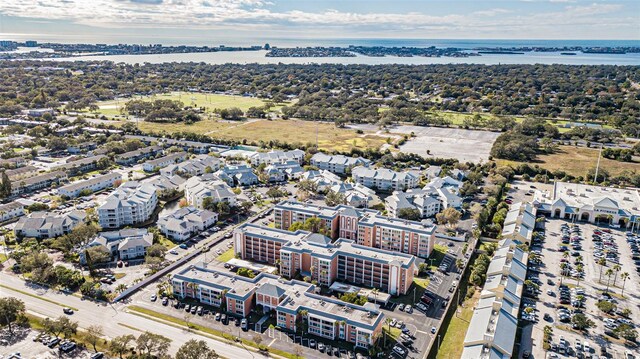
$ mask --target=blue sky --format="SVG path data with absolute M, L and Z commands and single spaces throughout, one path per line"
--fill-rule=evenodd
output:
M 23 39 L 32 38 L 42 41 L 85 42 L 150 42 L 199 44 L 203 43 L 238 44 L 257 43 L 271 39 L 401 38 L 406 39 L 607 39 L 640 40 L 640 0 L 543 0 L 461 1 L 402 0 L 390 1 L 368 0 L 285 0 L 5 0 L 0 3 L 0 39 Z

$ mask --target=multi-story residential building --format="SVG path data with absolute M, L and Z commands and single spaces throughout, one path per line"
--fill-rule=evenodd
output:
M 110 195 L 106 199 L 105 203 L 97 208 L 100 226 L 103 228 L 120 228 L 128 225 L 132 225 L 146 222 L 153 214 L 158 203 L 156 189 L 152 184 L 143 184 L 136 181 L 130 181 L 123 184 Z
M 68 233 L 79 224 L 86 220 L 86 212 L 75 210 L 64 214 L 58 214 L 46 212 L 33 212 L 26 216 L 19 219 L 14 228 L 15 235 L 20 238 L 29 237 L 41 239 L 58 237 Z
M 277 276 L 261 272 L 254 278 L 247 278 L 209 268 L 203 264 L 186 268 L 172 277 L 173 294 L 182 298 L 191 297 L 203 303 L 223 308 L 228 312 L 246 318 L 255 307 L 260 305 L 263 311 L 274 311 L 277 319 L 277 325 L 290 331 L 297 332 L 301 323 L 306 320 L 307 333 L 331 340 L 343 340 L 351 343 L 360 348 L 366 348 L 374 344 L 377 338 L 381 335 L 384 322 L 384 315 L 375 304 L 370 303 L 360 306 L 315 294 L 315 285 L 295 280 L 283 280 Z
M 86 153 L 96 149 L 98 145 L 94 142 L 88 141 L 90 142 L 83 142 L 67 147 L 67 152 L 71 153 L 72 154 L 77 154 Z M 69 128 L 72 131 L 76 129 L 77 127 L 73 126 L 75 127 Z M 61 132 L 61 130 L 59 130 L 55 132 L 57 133 L 57 134 Z
M 313 155 L 310 161 L 310 164 L 317 167 L 322 170 L 327 170 L 334 173 L 344 175 L 351 171 L 351 169 L 357 166 L 361 166 L 366 167 L 370 166 L 371 162 L 370 160 L 360 157 L 355 158 L 341 155 L 328 155 L 320 152 Z
M 16 181 L 24 178 L 28 178 L 37 175 L 39 171 L 35 166 L 26 166 L 20 167 L 13 169 L 8 169 L 4 171 L 10 181 Z
M 434 216 L 446 208 L 453 208 L 460 209 L 462 205 L 462 199 L 456 193 L 452 192 L 450 188 L 437 188 L 427 186 L 422 189 L 411 189 L 404 192 L 394 191 L 393 194 L 385 199 L 385 208 L 390 216 L 394 217 L 398 217 L 398 213 L 403 209 L 416 209 L 419 211 L 421 218 L 426 218 Z
M 416 269 L 415 256 L 358 245 L 353 240 L 339 239 L 332 244 L 330 238 L 320 234 L 303 231 L 294 232 L 249 224 L 244 224 L 234 231 L 235 253 L 244 259 L 280 265 L 280 274 L 290 278 L 295 277 L 297 273 L 315 280 L 320 284 L 329 286 L 336 280 L 349 282 L 377 288 L 394 295 L 406 294 L 413 281 L 413 276 Z
M 159 158 L 146 161 L 143 165 L 143 170 L 147 172 L 153 172 L 174 164 L 185 161 L 187 157 L 187 152 L 178 152 L 174 153 Z
M 236 205 L 236 196 L 227 183 L 221 180 L 215 174 L 207 174 L 200 176 L 192 177 L 187 180 L 184 185 L 185 191 L 185 198 L 187 199 L 188 203 L 198 208 L 203 208 L 203 205 L 205 198 L 211 198 L 212 203 L 225 202 L 229 204 L 232 207 Z
M 414 188 L 419 185 L 420 177 L 417 173 L 411 171 L 399 172 L 384 168 L 379 168 L 375 169 L 362 166 L 359 166 L 352 169 L 352 177 L 355 182 L 370 188 L 384 191 L 399 190 L 404 190 Z
M 341 205 L 334 207 L 319 206 L 286 200 L 280 203 L 274 207 L 274 223 L 276 228 L 289 229 L 294 222 L 303 222 L 310 218 L 319 218 L 325 233 L 335 239 L 339 237 L 354 240 L 359 244 L 370 247 L 396 251 L 425 258 L 432 252 L 435 241 L 435 225 L 425 221 L 421 222 L 390 218 L 382 215 L 377 211 L 369 209 L 357 209 L 349 206 Z
M 0 221 L 4 222 L 24 215 L 24 205 L 18 202 L 13 201 L 5 204 L 0 204 Z
M 122 260 L 141 258 L 146 255 L 146 249 L 153 244 L 153 234 L 149 233 L 147 229 L 124 229 L 119 231 L 101 232 L 88 244 L 78 251 L 79 257 L 81 263 L 86 263 L 85 253 L 85 249 L 96 246 L 102 246 L 110 253 L 112 258 Z
M 159 218 L 157 225 L 160 231 L 169 238 L 178 241 L 183 241 L 188 239 L 195 234 L 205 230 L 215 224 L 218 219 L 218 215 L 212 211 L 198 209 L 192 206 L 179 209 L 167 216 Z
M 208 172 L 211 173 L 218 171 L 222 167 L 223 163 L 221 160 L 215 157 L 207 155 L 197 155 L 196 157 L 174 165 L 170 165 L 160 170 L 161 175 L 165 175 L 165 176 L 178 174 L 181 175 L 197 176 L 202 175 Z
M 155 156 L 163 151 L 163 147 L 155 145 L 124 153 L 115 156 L 115 163 L 122 165 L 131 165 L 137 163 L 143 159 L 147 159 L 151 157 Z
M 176 146 L 181 148 L 185 151 L 189 151 L 196 154 L 205 154 L 210 152 L 210 151 L 215 145 L 210 143 L 206 143 L 193 141 L 183 140 L 179 140 L 167 138 L 168 139 L 163 139 L 164 144 L 169 147 Z
M 104 155 L 98 155 L 84 158 L 73 161 L 54 167 L 54 170 L 59 171 L 63 171 L 71 175 L 75 175 L 83 173 L 94 170 L 98 167 L 98 162 L 103 159 L 108 158 Z
M 471 321 L 464 340 L 462 359 L 476 359 L 507 358 L 517 357 L 517 351 L 514 351 L 518 320 L 527 268 L 528 254 L 517 247 L 518 242 L 514 242 L 510 238 L 501 241 L 489 265 L 486 282 L 481 292 L 479 301 L 475 308 Z
M 67 173 L 60 171 L 55 171 L 53 172 L 45 173 L 37 176 L 26 178 L 11 182 L 11 191 L 13 196 L 25 193 L 29 193 L 41 189 L 46 188 L 54 184 L 57 184 L 67 179 Z
M 304 170 L 301 166 L 297 161 L 288 161 L 290 162 L 278 163 L 270 164 L 264 168 L 264 172 L 268 175 L 271 182 L 276 182 L 283 181 L 287 179 L 297 179 L 301 177 L 304 172 Z
M 18 168 L 26 165 L 27 164 L 27 160 L 25 158 L 21 157 L 14 157 L 12 158 L 4 159 L 0 159 L 0 167 L 5 168 L 11 169 L 12 168 Z
M 437 189 L 444 188 L 450 188 L 453 192 L 457 193 L 462 186 L 464 184 L 460 181 L 453 178 L 449 176 L 443 177 L 437 177 L 432 179 L 424 188 L 433 188 Z
M 328 189 L 331 191 L 340 194 L 344 195 L 345 200 L 345 204 L 354 207 L 361 208 L 367 208 L 370 202 L 377 198 L 375 191 L 358 183 L 353 183 L 341 182 L 335 184 Z
M 114 187 L 117 182 L 122 180 L 122 175 L 119 173 L 114 172 L 103 175 L 100 175 L 91 179 L 68 184 L 57 189 L 57 193 L 62 196 L 65 196 L 69 198 L 74 198 L 80 195 L 80 193 L 84 191 L 95 192 L 110 187 Z
M 184 190 L 185 179 L 178 175 L 161 175 L 152 179 L 149 183 L 156 187 L 157 192 L 159 197 L 163 197 L 171 195 Z
M 305 155 L 304 151 L 297 149 L 289 151 L 273 150 L 269 152 L 257 152 L 250 156 L 250 161 L 253 166 L 258 166 L 262 164 L 268 165 L 277 164 L 282 164 L 290 162 L 296 162 L 300 165 L 303 163 Z
M 216 173 L 221 179 L 226 181 L 231 187 L 236 185 L 241 186 L 253 185 L 259 182 L 258 176 L 254 173 L 252 168 L 247 165 L 229 165 L 224 167 Z

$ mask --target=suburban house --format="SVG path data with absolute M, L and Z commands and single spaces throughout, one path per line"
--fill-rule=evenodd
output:
M 100 175 L 90 179 L 69 184 L 56 189 L 58 194 L 69 198 L 74 198 L 79 196 L 81 192 L 86 191 L 92 193 L 107 188 L 114 187 L 117 182 L 122 180 L 122 175 L 116 172 L 112 172 L 104 175 Z
M 207 210 L 202 210 L 189 206 L 177 210 L 167 216 L 159 218 L 157 225 L 159 229 L 164 235 L 173 240 L 180 241 L 184 241 L 188 239 L 192 236 L 205 230 L 214 225 L 218 219 L 218 214 Z
M 360 306 L 315 294 L 316 288 L 313 284 L 295 280 L 284 280 L 273 274 L 261 273 L 252 279 L 209 268 L 205 263 L 187 267 L 171 278 L 174 295 L 181 298 L 194 298 L 202 303 L 226 309 L 226 311 L 246 318 L 252 310 L 260 305 L 263 311 L 274 311 L 278 326 L 296 332 L 298 328 L 302 313 L 306 313 L 307 333 L 319 336 L 331 340 L 344 340 L 360 348 L 366 348 L 372 345 L 381 334 L 384 323 L 384 315 L 377 305 L 370 303 Z
M 227 202 L 232 207 L 236 205 L 236 196 L 229 185 L 213 174 L 204 174 L 206 175 L 192 177 L 187 180 L 184 185 L 185 191 L 185 197 L 189 203 L 197 208 L 203 208 L 203 203 L 206 198 L 211 198 L 212 203 Z
M 24 215 L 24 205 L 18 202 L 14 201 L 4 204 L 0 204 L 0 221 L 4 222 Z
M 146 161 L 143 165 L 143 170 L 147 172 L 153 172 L 174 164 L 182 162 L 186 160 L 187 156 L 187 152 L 176 152 L 178 153 L 173 153 L 159 158 Z
M 345 175 L 349 173 L 351 169 L 357 166 L 369 167 L 371 163 L 370 160 L 360 157 L 355 158 L 342 155 L 328 155 L 320 152 L 315 154 L 311 157 L 310 164 L 317 167 L 318 169 L 325 170 L 338 174 Z
M 156 156 L 158 154 L 163 152 L 163 147 L 155 145 L 124 153 L 115 156 L 115 163 L 122 165 L 131 165 L 137 163 L 141 160 Z
M 85 249 L 96 246 L 103 246 L 110 254 L 113 259 L 126 260 L 142 258 L 146 255 L 146 249 L 153 244 L 153 234 L 144 229 L 123 229 L 123 230 L 98 233 L 96 238 L 79 251 L 80 262 L 86 264 Z
M 303 163 L 305 155 L 305 151 L 297 149 L 289 151 L 273 150 L 269 152 L 257 152 L 250 156 L 250 161 L 253 166 L 258 166 L 262 164 L 268 165 L 277 164 L 284 164 L 290 162 L 296 162 L 300 165 Z
M 398 172 L 384 168 L 372 168 L 361 166 L 359 166 L 352 169 L 352 177 L 355 182 L 372 189 L 387 191 L 391 191 L 404 190 L 414 188 L 419 185 L 420 175 L 415 171 Z
M 56 171 L 52 172 L 46 173 L 32 177 L 26 178 L 11 182 L 11 191 L 13 196 L 38 190 L 49 187 L 54 184 L 57 184 L 67 179 L 67 173 L 60 171 Z
M 145 222 L 150 219 L 154 212 L 158 202 L 157 198 L 156 189 L 153 185 L 146 183 L 140 183 L 136 181 L 130 181 L 123 184 L 111 194 L 107 198 L 104 204 L 97 208 L 99 223 L 102 228 L 120 228 L 126 226 L 140 224 Z
M 59 214 L 42 211 L 40 212 L 33 212 L 25 217 L 21 217 L 15 225 L 14 230 L 15 235 L 20 238 L 27 237 L 40 239 L 53 238 L 67 234 L 78 225 L 86 220 L 86 213 L 83 211 L 75 210 L 64 214 Z

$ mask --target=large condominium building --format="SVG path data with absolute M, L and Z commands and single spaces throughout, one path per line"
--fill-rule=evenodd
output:
M 221 180 L 216 175 L 208 173 L 204 175 L 190 178 L 184 183 L 185 195 L 187 202 L 198 208 L 203 208 L 203 204 L 206 198 L 211 198 L 212 203 L 225 202 L 232 206 L 236 206 L 236 196 L 227 183 Z
M 506 239 L 501 241 L 488 268 L 486 282 L 481 292 L 479 301 L 474 310 L 464 341 L 462 359 L 478 359 L 507 358 L 518 357 L 514 349 L 519 313 L 527 269 L 528 255 L 516 246 L 518 242 Z
M 418 173 L 410 171 L 402 172 L 398 172 L 384 168 L 379 168 L 375 169 L 362 166 L 359 166 L 352 169 L 352 177 L 355 182 L 370 188 L 386 191 L 404 190 L 414 188 L 419 185 L 420 177 Z
M 371 287 L 378 288 L 393 295 L 405 294 L 411 285 L 416 268 L 414 256 L 360 245 L 351 240 L 339 239 L 332 244 L 330 238 L 320 234 L 303 231 L 292 232 L 249 224 L 245 224 L 234 231 L 235 252 L 244 259 L 275 264 L 279 262 L 282 276 L 292 278 L 298 274 L 309 277 L 321 284 L 329 286 L 336 281 L 345 281 Z
M 142 223 L 148 220 L 153 214 L 158 202 L 157 198 L 156 189 L 152 184 L 143 184 L 136 181 L 131 181 L 123 184 L 107 198 L 105 203 L 98 207 L 98 215 L 101 228 L 117 228 Z
M 269 165 L 272 164 L 283 164 L 292 161 L 302 164 L 304 160 L 305 152 L 301 150 L 297 149 L 296 150 L 286 151 L 277 150 L 273 150 L 269 152 L 257 152 L 250 156 L 251 163 L 253 166 L 257 166 L 261 164 Z
M 47 212 L 33 212 L 26 216 L 19 219 L 14 228 L 14 232 L 17 237 L 29 237 L 41 239 L 58 237 L 68 233 L 79 224 L 85 221 L 87 214 L 83 211 L 74 211 L 63 214 L 58 214 Z
M 320 152 L 313 155 L 310 161 L 311 165 L 315 166 L 322 170 L 327 170 L 334 173 L 343 175 L 348 173 L 353 168 L 357 166 L 362 166 L 367 167 L 371 164 L 370 160 L 360 157 L 349 157 L 341 155 L 328 155 Z
M 381 335 L 384 317 L 376 305 L 370 303 L 360 306 L 315 294 L 315 285 L 295 280 L 284 280 L 274 275 L 262 273 L 251 279 L 212 269 L 201 264 L 187 268 L 172 277 L 173 294 L 182 298 L 194 298 L 203 303 L 223 308 L 228 312 L 245 317 L 257 306 L 261 306 L 264 311 L 275 311 L 278 326 L 296 332 L 303 321 L 306 321 L 307 333 L 315 335 L 331 340 L 344 340 L 353 344 L 357 347 L 366 348 L 374 344 L 375 340 Z
M 15 201 L 4 204 L 0 204 L 0 221 L 4 222 L 24 215 L 24 208 L 25 206 L 21 203 Z
M 425 258 L 429 256 L 435 243 L 435 226 L 429 223 L 390 218 L 382 215 L 377 211 L 368 209 L 359 209 L 348 206 L 341 205 L 334 207 L 319 206 L 292 201 L 283 201 L 274 207 L 274 222 L 276 228 L 287 229 L 295 222 L 303 222 L 309 218 L 318 218 L 325 233 L 335 239 L 340 238 L 351 239 L 362 245 L 405 253 Z
M 107 174 L 98 176 L 90 179 L 69 184 L 61 187 L 57 189 L 58 195 L 74 198 L 80 195 L 81 192 L 86 191 L 93 192 L 114 186 L 116 182 L 121 180 L 123 176 L 119 173 L 113 172 Z
M 99 233 L 95 238 L 78 252 L 81 263 L 86 263 L 85 249 L 96 246 L 100 246 L 104 248 L 110 253 L 112 258 L 116 258 L 122 260 L 128 260 L 146 256 L 146 249 L 153 244 L 153 234 L 149 233 L 147 229 L 124 229 L 117 231 L 103 232 Z
M 29 166 L 17 167 L 19 168 L 5 170 L 4 172 L 8 177 L 10 181 L 16 181 L 25 178 L 31 177 L 37 175 L 39 170 L 36 167 L 28 165 Z

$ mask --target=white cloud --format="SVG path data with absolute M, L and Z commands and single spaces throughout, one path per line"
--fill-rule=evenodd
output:
M 331 9 L 313 12 L 295 9 L 293 4 L 291 9 L 277 11 L 271 2 L 264 0 L 42 0 L 36 1 L 14 0 L 1 0 L 0 13 L 11 16 L 32 18 L 38 20 L 63 20 L 94 27 L 125 28 L 158 28 L 205 29 L 235 31 L 253 31 L 263 36 L 263 31 L 284 32 L 296 27 L 307 31 L 296 31 L 297 36 L 327 35 L 331 32 L 344 36 L 348 29 L 351 34 L 371 34 L 377 36 L 400 32 L 411 37 L 430 36 L 452 37 L 464 32 L 480 35 L 491 34 L 502 37 L 519 35 L 530 38 L 553 31 L 563 34 L 572 26 L 593 27 L 604 26 L 633 27 L 635 21 L 631 15 L 612 14 L 622 9 L 622 5 L 609 3 L 596 3 L 585 5 L 568 5 L 560 12 L 553 6 L 527 14 L 503 8 L 489 8 L 473 12 L 432 15 L 426 10 L 405 13 L 393 12 L 368 12 L 365 5 L 360 12 Z M 545 2 L 569 2 L 575 0 L 545 0 Z

